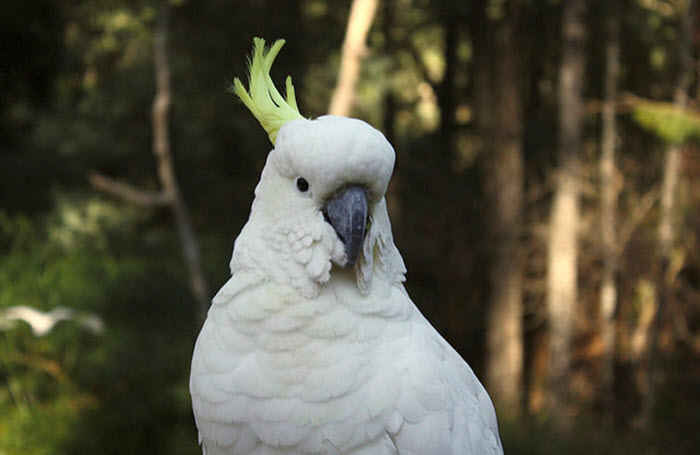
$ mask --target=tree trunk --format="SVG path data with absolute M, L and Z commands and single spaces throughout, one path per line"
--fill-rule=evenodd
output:
M 486 2 L 482 0 L 473 2 L 473 10 L 470 22 L 470 27 L 472 46 L 474 50 L 474 60 L 472 77 L 474 81 L 472 85 L 473 89 L 474 117 L 475 128 L 478 134 L 482 154 L 487 155 L 493 146 L 491 134 L 495 121 L 496 114 L 495 103 L 495 98 L 497 91 L 493 78 L 495 71 L 493 64 L 497 58 L 497 54 L 494 49 L 494 33 L 486 16 Z
M 202 268 L 199 250 L 195 237 L 187 208 L 180 192 L 173 165 L 169 137 L 169 111 L 171 102 L 170 73 L 167 52 L 167 39 L 169 10 L 167 2 L 163 2 L 156 26 L 153 43 L 156 92 L 152 107 L 153 141 L 153 152 L 157 161 L 157 173 L 163 189 L 163 194 L 169 199 L 177 226 L 184 256 L 187 264 L 191 290 L 197 302 L 200 318 L 203 321 L 209 306 L 209 292 Z
M 617 205 L 618 191 L 616 181 L 617 170 L 615 162 L 616 122 L 616 114 L 615 103 L 617 95 L 617 83 L 619 72 L 619 8 L 617 0 L 610 0 L 608 14 L 606 22 L 607 38 L 605 53 L 604 98 L 602 114 L 600 173 L 601 206 L 600 227 L 602 254 L 602 269 L 600 293 L 601 335 L 602 341 L 601 376 L 601 389 L 604 413 L 604 422 L 607 429 L 612 427 L 614 412 L 614 367 L 616 347 L 615 317 L 617 306 L 617 289 L 616 278 L 618 267 L 617 218 Z
M 443 77 L 438 87 L 437 94 L 437 100 L 440 111 L 440 133 L 443 143 L 445 158 L 446 171 L 450 176 L 452 173 L 452 163 L 454 159 L 456 138 L 455 135 L 455 83 L 457 68 L 457 60 L 458 28 L 460 24 L 460 18 L 456 11 L 452 11 L 454 8 L 450 6 L 443 20 L 445 31 L 445 47 L 444 54 L 445 68 Z
M 384 88 L 384 103 L 383 120 L 382 124 L 386 138 L 393 144 L 395 139 L 395 125 L 396 105 L 393 90 L 393 75 L 396 69 L 394 62 L 394 55 L 396 47 L 393 31 L 394 25 L 394 0 L 386 0 L 383 2 L 382 15 L 383 22 L 382 27 L 384 38 L 384 53 L 388 64 L 386 72 L 386 78 L 387 82 Z
M 387 139 L 396 149 L 398 145 L 394 142 L 396 138 L 395 129 L 396 103 L 393 91 L 393 76 L 396 69 L 394 64 L 395 42 L 393 33 L 394 21 L 394 0 L 384 0 L 382 11 L 383 25 L 383 31 L 385 42 L 384 51 L 388 64 L 386 75 L 387 82 L 385 86 L 383 120 L 382 124 L 385 135 Z M 400 194 L 401 175 L 398 168 L 395 170 L 386 194 L 387 204 L 391 220 L 395 238 L 401 238 L 401 226 L 402 206 Z
M 582 133 L 584 117 L 583 82 L 585 63 L 584 45 L 585 35 L 584 13 L 585 0 L 565 0 L 562 5 L 562 59 L 559 71 L 559 93 L 558 168 L 555 177 L 555 187 L 551 213 L 548 249 L 547 304 L 549 314 L 550 358 L 548 381 L 550 392 L 549 406 L 551 411 L 561 418 L 564 425 L 568 401 L 571 364 L 571 346 L 574 329 L 573 324 L 577 300 L 577 274 L 580 180 L 582 145 Z
M 377 8 L 378 0 L 353 0 L 351 7 L 344 41 L 341 54 L 341 59 L 337 83 L 332 96 L 328 113 L 333 115 L 348 116 L 352 110 L 355 94 L 355 90 L 361 67 L 361 61 L 366 51 L 366 39 Z
M 660 214 L 658 230 L 659 254 L 659 263 L 657 283 L 657 305 L 653 322 L 649 328 L 651 332 L 647 338 L 649 342 L 642 398 L 642 405 L 638 424 L 650 430 L 653 424 L 653 413 L 656 402 L 656 390 L 658 386 L 658 338 L 662 325 L 668 302 L 671 297 L 675 277 L 670 267 L 671 258 L 676 238 L 677 187 L 680 179 L 680 169 L 682 144 L 671 144 L 666 151 L 661 188 L 660 205 Z M 692 47 L 695 6 L 694 0 L 686 0 L 683 10 L 679 11 L 681 30 L 679 46 L 682 67 L 674 97 L 674 103 L 679 110 L 685 110 L 688 103 L 688 93 L 693 80 L 694 66 Z
M 487 310 L 487 339 L 486 378 L 489 389 L 498 405 L 513 416 L 518 415 L 522 405 L 523 345 L 522 310 L 523 286 L 521 245 L 523 184 L 522 130 L 522 106 L 519 76 L 520 72 L 517 35 L 517 18 L 512 4 L 507 16 L 495 29 L 494 73 L 491 79 L 496 82 L 489 97 L 495 101 L 495 118 L 489 129 L 493 139 L 491 148 L 485 156 L 487 174 L 485 178 L 490 232 L 489 243 L 493 246 L 489 272 L 490 290 L 490 301 Z
M 200 254 L 187 207 L 180 191 L 173 164 L 169 136 L 169 113 L 171 102 L 170 71 L 167 53 L 167 42 L 169 11 L 169 2 L 165 0 L 160 5 L 153 35 L 153 58 L 156 87 L 156 93 L 152 105 L 151 117 L 153 130 L 152 143 L 152 152 L 156 158 L 157 173 L 161 186 L 160 191 L 145 191 L 94 171 L 89 172 L 87 177 L 92 186 L 100 190 L 134 204 L 148 207 L 167 206 L 172 210 L 177 227 L 183 253 L 187 266 L 191 291 L 198 307 L 198 318 L 200 323 L 204 321 L 209 307 L 210 297 L 201 262 Z

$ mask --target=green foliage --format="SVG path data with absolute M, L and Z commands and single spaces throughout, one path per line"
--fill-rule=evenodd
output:
M 70 321 L 60 322 L 46 337 L 36 338 L 22 321 L 0 333 L 0 435 L 0 454 L 108 453 L 151 453 L 167 448 L 168 453 L 192 453 L 197 440 L 190 422 L 189 401 L 186 391 L 188 354 L 194 339 L 194 316 L 184 277 L 178 266 L 179 256 L 164 252 L 178 250 L 169 246 L 175 239 L 163 232 L 150 239 L 140 239 L 132 227 L 136 219 L 132 208 L 125 209 L 101 199 L 65 196 L 45 223 L 33 223 L 24 215 L 12 216 L 0 213 L 0 308 L 24 304 L 44 310 L 60 305 L 101 316 L 107 329 L 100 335 L 91 334 Z M 190 439 L 152 440 L 152 433 L 160 434 L 164 427 L 173 428 L 173 434 L 189 434 Z M 116 432 L 123 435 L 106 450 L 101 443 Z M 149 253 L 154 247 L 162 252 L 156 258 Z
M 700 115 L 688 109 L 682 109 L 670 103 L 646 101 L 641 101 L 634 105 L 632 113 L 634 120 L 643 128 L 651 132 L 657 136 L 662 140 L 670 144 L 680 144 L 692 139 L 696 140 L 700 140 Z

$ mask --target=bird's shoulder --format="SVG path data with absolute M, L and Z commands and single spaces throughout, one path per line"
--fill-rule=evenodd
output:
M 401 428 L 393 438 L 401 454 L 435 453 L 440 454 L 498 454 L 502 453 L 495 412 L 490 397 L 468 364 L 424 317 L 416 308 L 413 320 L 413 326 L 410 346 L 398 362 L 405 362 L 405 374 L 402 380 L 402 392 L 397 407 L 404 421 Z

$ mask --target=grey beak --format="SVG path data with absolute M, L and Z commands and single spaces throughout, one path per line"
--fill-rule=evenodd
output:
M 326 219 L 333 228 L 344 245 L 347 259 L 346 267 L 354 265 L 358 257 L 364 239 L 368 210 L 367 196 L 365 189 L 359 186 L 351 186 L 342 189 L 330 197 L 323 206 L 323 212 Z

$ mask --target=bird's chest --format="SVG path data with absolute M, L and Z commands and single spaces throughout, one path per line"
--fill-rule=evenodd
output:
M 272 446 L 296 446 L 298 454 L 323 452 L 323 444 L 330 443 L 335 447 L 357 447 L 377 438 L 384 429 L 396 431 L 400 421 L 395 409 L 407 374 L 398 359 L 406 358 L 404 351 L 410 344 L 412 325 L 404 314 L 391 308 L 372 313 L 372 309 L 381 308 L 376 301 L 356 302 L 354 309 L 343 296 L 331 295 L 314 300 L 289 301 L 267 290 L 241 301 L 213 308 L 198 340 L 192 364 L 191 388 L 194 409 L 203 437 L 222 442 L 234 429 Z M 219 427 L 226 437 L 217 435 Z
M 193 375 L 199 374 L 213 378 L 227 393 L 260 399 L 293 400 L 309 403 L 325 402 L 343 399 L 352 400 L 365 399 L 369 392 L 367 385 L 377 381 L 389 383 L 401 375 L 391 367 L 410 332 L 410 327 L 404 320 L 357 313 L 333 301 L 321 301 L 314 304 L 280 305 L 272 307 L 239 305 L 220 310 L 204 327 L 195 353 L 195 361 L 199 351 L 203 361 L 193 362 Z M 206 395 L 210 390 L 204 389 L 200 393 Z
M 310 402 L 330 400 L 340 397 L 351 397 L 355 394 L 364 394 L 363 386 L 379 376 L 390 374 L 392 361 L 400 347 L 401 324 L 374 316 L 361 316 L 340 308 L 314 317 L 302 323 L 294 323 L 292 317 L 278 315 L 270 319 L 258 330 L 249 332 L 251 348 L 243 357 L 257 365 L 265 379 L 260 384 L 269 383 L 269 397 L 291 397 Z

